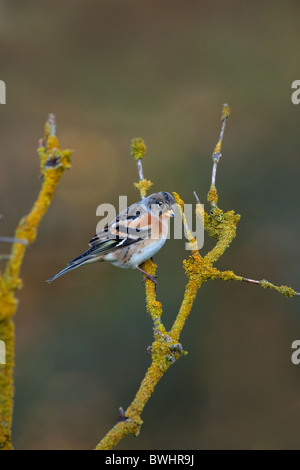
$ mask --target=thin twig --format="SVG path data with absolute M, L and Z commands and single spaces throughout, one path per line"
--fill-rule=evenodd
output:
M 243 277 L 242 280 L 244 282 L 253 283 L 251 284 L 256 284 L 260 285 L 261 281 L 257 280 L 250 279 L 245 277 Z
M 295 290 L 288 286 L 277 286 L 270 282 L 264 279 L 262 280 L 255 280 L 244 277 L 242 279 L 243 282 L 253 283 L 251 284 L 259 285 L 260 287 L 272 289 L 287 297 L 299 296 L 300 294 L 300 293 L 295 291 Z
M 134 138 L 136 139 L 132 139 L 131 148 L 131 153 L 134 157 L 136 161 L 139 175 L 139 183 L 133 183 L 137 190 L 138 189 L 140 193 L 141 199 L 145 198 L 147 192 L 153 184 L 151 181 L 145 179 L 144 176 L 142 164 L 142 158 L 145 156 L 147 148 L 143 139 L 139 138 Z
M 10 254 L 4 254 L 0 255 L 0 261 L 2 260 L 6 260 L 10 259 L 12 255 Z
M 199 204 L 200 204 L 200 200 L 195 190 L 193 193 L 196 199 L 196 203 Z
M 217 166 L 221 157 L 222 157 L 221 150 L 223 138 L 227 120 L 230 114 L 230 109 L 228 105 L 229 104 L 223 104 L 222 114 L 221 118 L 222 122 L 219 140 L 216 146 L 212 155 L 213 163 L 212 175 L 211 184 L 213 186 L 215 186 L 216 178 Z
M 28 245 L 28 241 L 24 239 L 20 239 L 12 237 L 0 236 L 0 242 L 15 243 L 19 243 L 24 245 Z
M 49 135 L 56 135 L 56 118 L 54 114 L 53 113 L 49 113 L 48 118 L 48 122 L 50 129 Z
M 137 164 L 139 175 L 139 179 L 140 181 L 144 179 L 144 177 L 142 163 L 141 159 L 139 159 L 137 160 Z

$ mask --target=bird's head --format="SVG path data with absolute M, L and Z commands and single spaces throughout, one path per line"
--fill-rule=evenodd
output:
M 146 206 L 148 211 L 155 215 L 162 215 L 170 217 L 174 217 L 175 215 L 174 211 L 175 205 L 175 199 L 170 193 L 166 192 L 159 192 L 150 195 L 142 201 Z

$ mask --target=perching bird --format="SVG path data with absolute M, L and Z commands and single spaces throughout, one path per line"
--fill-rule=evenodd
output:
M 66 273 L 84 264 L 99 261 L 108 261 L 117 267 L 138 269 L 150 279 L 156 283 L 155 279 L 139 267 L 142 263 L 150 258 L 161 249 L 167 238 L 169 225 L 168 222 L 170 217 L 174 217 L 174 211 L 175 201 L 172 195 L 167 192 L 159 192 L 153 194 L 130 206 L 119 214 L 110 224 L 105 226 L 104 230 L 93 237 L 89 244 L 90 248 L 81 255 L 70 262 L 67 267 L 46 281 L 51 282 Z

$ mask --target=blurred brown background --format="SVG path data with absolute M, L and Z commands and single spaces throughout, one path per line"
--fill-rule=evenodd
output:
M 49 112 L 56 113 L 61 146 L 75 149 L 72 170 L 64 175 L 52 205 L 39 230 L 37 242 L 29 249 L 21 272 L 26 286 L 19 294 L 20 304 L 16 319 L 17 350 L 14 447 L 24 449 L 92 449 L 116 421 L 119 406 L 128 407 L 151 360 L 145 348 L 152 342 L 152 324 L 146 313 L 140 273 L 103 264 L 80 268 L 48 285 L 44 281 L 85 250 L 98 222 L 96 207 L 103 202 L 118 204 L 118 195 L 127 195 L 130 204 L 139 198 L 132 182 L 137 180 L 136 164 L 130 155 L 130 138 L 143 136 L 149 149 L 143 166 L 146 177 L 156 182 L 153 190 L 178 191 L 186 202 L 195 202 L 192 194 L 195 189 L 204 203 L 211 176 L 211 154 L 219 134 L 221 103 L 228 102 L 232 108 L 217 176 L 221 208 L 242 214 L 237 238 L 218 264 L 220 268 L 232 268 L 236 273 L 257 279 L 263 278 L 300 289 L 299 268 L 299 137 L 300 107 L 291 103 L 291 82 L 299 78 L 300 6 L 296 1 L 278 2 L 146 0 L 56 1 L 49 2 L 1 0 L 0 5 L 0 35 L 1 79 L 7 83 L 7 104 L 0 107 L 1 156 L 0 187 L 0 235 L 12 235 L 19 218 L 28 212 L 40 187 L 37 143 Z M 289 299 L 254 286 L 216 282 L 203 285 L 181 339 L 189 354 L 168 371 L 143 413 L 144 424 L 139 438 L 127 437 L 116 448 L 120 449 L 300 448 L 300 367 L 291 363 L 291 341 L 300 338 L 299 298 Z M 164 322 L 170 327 L 182 299 L 185 282 L 182 261 L 186 254 L 182 240 L 170 240 L 154 260 L 159 263 L 158 296 L 164 306 Z M 204 249 L 212 246 L 206 237 Z M 10 247 L 1 244 L 2 254 Z

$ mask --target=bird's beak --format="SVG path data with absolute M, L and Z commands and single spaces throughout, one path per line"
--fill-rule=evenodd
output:
M 175 214 L 173 209 L 169 209 L 171 210 L 166 211 L 164 215 L 171 218 L 172 216 L 172 218 L 175 217 Z

